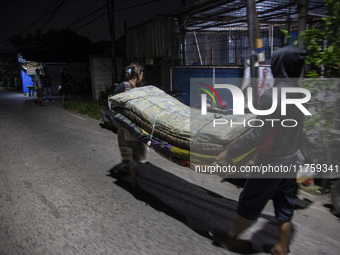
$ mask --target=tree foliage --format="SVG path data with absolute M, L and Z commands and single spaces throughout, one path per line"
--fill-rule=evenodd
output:
M 95 53 L 94 45 L 88 38 L 78 35 L 74 31 L 66 29 L 59 30 L 55 29 L 51 29 L 44 33 L 37 31 L 35 35 L 28 35 L 24 37 L 17 35 L 11 37 L 10 41 L 16 46 L 17 52 L 21 52 L 24 58 L 28 60 L 42 62 L 52 61 L 55 62 L 81 62 L 88 61 L 89 55 Z
M 307 75 L 310 77 L 317 77 L 321 76 L 330 77 L 340 77 L 340 1 L 336 0 L 325 0 L 329 11 L 329 16 L 322 18 L 322 26 L 319 28 L 310 28 L 301 33 L 301 39 L 305 42 L 307 55 L 306 63 L 310 65 L 310 70 Z
M 311 78 L 304 81 L 302 86 L 310 91 L 312 96 L 308 106 L 313 110 L 313 116 L 306 118 L 304 127 L 308 135 L 314 139 L 316 149 L 315 160 L 320 161 L 326 160 L 330 154 L 329 150 L 331 142 L 332 136 L 329 131 L 333 124 L 333 120 L 336 116 L 337 112 L 334 96 L 339 86 L 336 82 L 340 79 L 329 79 L 340 77 L 340 1 L 336 0 L 325 0 L 329 11 L 329 16 L 322 18 L 322 22 L 321 27 L 308 29 L 301 33 L 301 39 L 305 42 L 306 48 L 306 63 L 308 67 L 307 77 Z

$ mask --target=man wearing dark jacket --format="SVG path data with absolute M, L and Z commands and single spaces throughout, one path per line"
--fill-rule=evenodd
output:
M 220 154 L 217 159 L 218 164 L 225 165 L 232 163 L 235 158 L 240 157 L 256 147 L 258 154 L 256 165 L 261 166 L 293 166 L 296 162 L 296 155 L 303 129 L 304 114 L 295 104 L 287 104 L 286 116 L 281 113 L 281 89 L 289 87 L 297 87 L 297 81 L 301 74 L 303 68 L 305 56 L 305 51 L 297 47 L 289 46 L 277 50 L 272 54 L 271 67 L 273 75 L 275 79 L 275 86 L 278 91 L 278 103 L 276 111 L 269 115 L 265 116 L 256 116 L 265 123 L 262 127 L 257 127 L 239 143 L 228 150 Z M 287 254 L 288 245 L 292 218 L 294 210 L 294 205 L 293 201 L 296 182 L 296 177 L 282 171 L 273 176 L 258 178 L 258 176 L 250 176 L 247 181 L 240 195 L 237 210 L 238 215 L 235 224 L 235 228 L 222 235 L 215 233 L 210 233 L 215 241 L 219 243 L 225 247 L 230 248 L 243 252 L 251 249 L 251 243 L 239 239 L 240 234 L 248 228 L 253 221 L 257 219 L 268 201 L 272 198 L 275 211 L 275 215 L 278 222 L 279 232 L 279 240 L 271 249 L 271 254 Z M 273 98 L 273 88 L 264 92 L 260 99 L 259 109 L 264 110 L 268 109 L 272 106 Z M 286 98 L 293 99 L 301 98 L 301 93 L 288 93 Z M 295 120 L 293 125 L 289 127 L 281 125 L 282 120 Z M 272 119 L 279 120 L 274 122 L 264 120 Z

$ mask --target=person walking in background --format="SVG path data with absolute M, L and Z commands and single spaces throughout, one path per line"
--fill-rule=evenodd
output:
M 138 166 L 140 161 L 144 159 L 145 153 L 145 145 L 141 142 L 126 129 L 118 124 L 117 130 L 118 138 L 118 142 L 124 167 L 129 170 L 132 180 L 132 187 L 136 192 L 140 192 L 141 190 L 138 184 L 137 178 L 138 172 Z M 143 76 L 143 69 L 141 65 L 137 63 L 132 63 L 125 68 L 125 79 L 127 80 L 119 84 L 116 88 L 113 95 L 126 92 L 137 87 L 142 84 Z
M 36 74 L 33 78 L 32 80 L 36 88 L 37 96 L 37 102 L 38 106 L 46 106 L 43 102 L 43 85 L 40 73 L 41 71 L 40 69 L 36 69 Z
M 304 65 L 305 51 L 297 47 L 291 46 L 287 46 L 279 49 L 273 52 L 271 62 L 271 68 L 275 81 L 274 86 L 278 91 L 278 103 L 277 110 L 272 114 L 265 116 L 257 116 L 257 119 L 261 120 L 265 118 L 270 119 L 276 119 L 281 121 L 285 119 L 295 120 L 297 124 L 291 127 L 286 127 L 276 123 L 275 125 L 267 124 L 260 127 L 255 127 L 250 134 L 249 134 L 237 144 L 226 151 L 221 153 L 217 158 L 217 163 L 221 165 L 226 165 L 231 164 L 237 158 L 256 148 L 258 153 L 257 159 L 255 163 L 258 166 L 291 166 L 296 164 L 297 158 L 297 153 L 303 132 L 304 114 L 295 104 L 287 104 L 286 116 L 281 113 L 281 88 L 289 88 L 298 87 L 297 81 L 301 74 Z M 294 211 L 294 199 L 296 183 L 296 176 L 292 173 L 287 173 L 283 172 L 275 174 L 275 176 L 261 176 L 257 178 L 251 175 L 248 178 L 239 198 L 237 210 L 237 217 L 234 228 L 224 233 L 209 232 L 213 240 L 225 247 L 240 252 L 249 252 L 252 248 L 252 244 L 244 240 L 239 239 L 240 235 L 259 217 L 261 212 L 269 200 L 273 200 L 274 208 L 279 230 L 279 237 L 277 242 L 268 249 L 272 254 L 281 255 L 287 254 L 290 236 L 291 222 Z M 259 110 L 266 110 L 272 105 L 273 99 L 273 88 L 265 91 L 260 99 Z M 289 99 L 296 99 L 301 98 L 301 94 L 295 92 L 288 94 Z
M 49 99 L 52 102 L 54 102 L 53 98 L 52 89 L 51 91 L 52 84 L 50 75 L 49 75 L 47 70 L 45 70 L 45 74 L 41 77 L 43 81 L 44 89 L 45 98 L 45 102 L 49 102 Z

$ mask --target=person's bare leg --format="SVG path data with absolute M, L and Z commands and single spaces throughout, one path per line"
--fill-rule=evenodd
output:
M 228 231 L 228 234 L 231 239 L 236 240 L 238 239 L 242 232 L 244 232 L 251 224 L 253 222 L 245 218 L 240 216 L 241 215 L 237 215 L 237 217 L 234 228 Z
M 278 221 L 279 235 L 279 239 L 272 249 L 272 253 L 276 255 L 286 255 L 287 253 L 289 240 L 290 236 L 291 226 L 291 222 Z
M 252 221 L 242 217 L 239 214 L 235 222 L 235 226 L 225 234 L 222 234 L 222 235 L 212 232 L 214 240 L 219 243 L 226 248 L 239 252 L 245 253 L 250 252 L 254 249 L 249 241 L 239 239 L 240 235 L 251 225 Z
M 46 106 L 46 104 L 44 104 L 44 102 L 43 97 L 40 97 L 40 101 L 42 106 Z

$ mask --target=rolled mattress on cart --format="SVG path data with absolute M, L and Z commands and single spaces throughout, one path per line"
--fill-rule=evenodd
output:
M 198 155 L 212 155 L 216 156 L 228 146 L 232 142 L 234 142 L 243 135 L 250 130 L 249 126 L 239 124 L 256 117 L 252 114 L 248 114 L 241 116 L 226 115 L 210 113 L 209 112 L 205 115 L 201 115 L 200 110 L 194 109 L 184 104 L 157 87 L 149 85 L 144 87 L 136 88 L 132 90 L 112 96 L 108 99 L 115 107 L 115 111 L 118 112 L 116 119 L 119 123 L 126 127 L 125 118 L 134 123 L 134 127 L 141 128 L 146 133 L 156 138 L 177 148 L 186 150 L 192 153 L 198 153 Z M 232 121 L 237 124 L 231 125 Z M 214 122 L 218 122 L 218 124 L 214 125 Z

